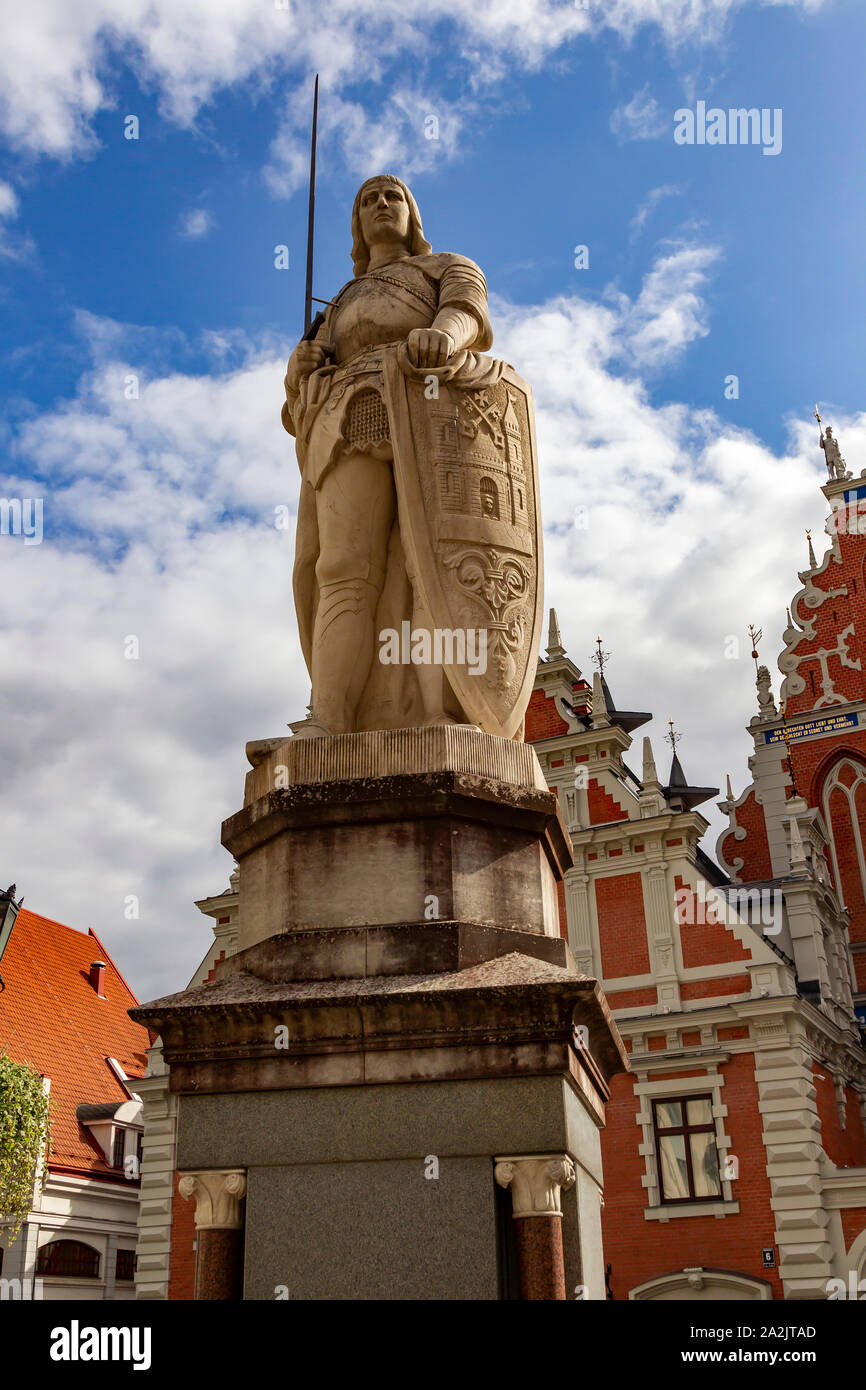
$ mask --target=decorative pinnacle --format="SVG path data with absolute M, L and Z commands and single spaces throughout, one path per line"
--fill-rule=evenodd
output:
M 551 608 L 549 614 L 549 629 L 547 651 L 548 660 L 565 656 L 565 649 L 562 642 L 558 619 L 555 608 Z
M 649 737 L 645 736 L 643 740 L 643 754 L 642 781 L 645 789 L 648 784 L 656 784 L 658 781 L 657 773 L 651 741 Z
M 610 653 L 602 649 L 602 639 L 598 635 L 596 639 L 597 650 L 592 656 L 593 663 L 597 665 L 599 669 L 599 673 L 603 678 L 605 665 L 610 656 Z
M 592 728 L 603 728 L 610 725 L 602 681 L 601 673 L 594 673 L 593 680 L 592 711 Z
M 756 674 L 758 669 L 758 662 L 759 658 L 758 645 L 763 636 L 762 630 L 753 626 L 755 625 L 749 624 L 748 632 L 752 648 L 751 655 L 755 662 L 756 666 Z
M 726 774 L 726 797 L 729 802 L 733 802 L 735 800 L 730 773 Z
M 675 730 L 673 718 L 668 719 L 669 730 L 665 737 L 670 743 L 675 756 L 676 753 L 676 746 L 683 736 Z
M 806 872 L 809 868 L 798 823 L 796 817 L 792 816 L 789 821 L 790 831 L 790 852 L 789 856 L 791 871 L 796 872 Z
M 811 568 L 815 568 L 817 563 L 811 537 L 811 530 L 807 529 L 805 534 L 806 534 L 808 545 L 808 551 L 810 566 Z

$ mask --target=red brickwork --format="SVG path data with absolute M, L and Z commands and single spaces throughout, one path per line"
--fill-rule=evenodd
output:
M 855 1207 L 843 1210 L 840 1214 L 846 1251 L 850 1249 L 858 1235 L 866 1228 L 866 1207 Z
M 743 974 L 703 980 L 683 982 L 680 987 L 682 1001 L 722 997 L 730 995 L 739 995 L 750 992 L 751 982 L 748 974 Z
M 743 859 L 743 866 L 739 871 L 739 878 L 746 883 L 772 878 L 772 869 L 763 808 L 758 805 L 753 790 L 742 804 L 736 808 L 737 825 L 747 832 L 744 840 L 736 840 L 733 830 L 722 837 L 718 848 L 725 864 L 733 865 L 737 859 Z
M 837 693 L 846 700 L 855 701 L 864 698 L 866 623 L 863 588 L 864 536 L 848 533 L 847 525 L 838 529 L 840 562 L 830 553 L 822 557 L 823 572 L 812 575 L 812 587 L 824 593 L 835 592 L 816 608 L 806 608 L 801 597 L 797 596 L 792 607 L 792 616 L 801 624 L 814 624 L 814 636 L 801 636 L 792 650 L 800 660 L 796 671 L 805 683 L 804 691 L 789 698 L 788 709 L 791 715 L 813 710 L 823 694 L 823 674 L 817 652 L 832 651 L 836 646 L 839 634 L 853 622 L 856 628 L 847 641 L 848 658 L 860 657 L 860 669 L 843 665 L 838 655 L 827 657 L 830 675 Z
M 728 1110 L 724 1129 L 733 1142 L 729 1153 L 737 1157 L 739 1177 L 733 1184 L 734 1197 L 740 1208 L 739 1216 L 675 1217 L 666 1223 L 644 1218 L 648 1195 L 641 1181 L 645 1174 L 645 1163 L 638 1151 L 644 1133 L 636 1121 L 638 1106 L 633 1090 L 634 1077 L 615 1076 L 607 1109 L 607 1126 L 602 1132 L 602 1156 L 607 1196 L 603 1217 L 604 1259 L 612 1265 L 610 1284 L 616 1299 L 626 1299 L 632 1287 L 690 1264 L 725 1269 L 771 1282 L 774 1299 L 783 1297 L 777 1270 L 763 1270 L 761 1248 L 774 1246 L 775 1219 L 770 1207 L 770 1191 L 752 1054 L 743 1054 L 720 1066 L 725 1082 L 721 1096 Z M 671 1073 L 672 1095 L 676 1095 L 676 1074 Z
M 821 1142 L 827 1156 L 840 1167 L 850 1167 L 866 1164 L 866 1137 L 856 1095 L 850 1088 L 846 1088 L 846 1126 L 843 1130 L 836 1100 L 833 1080 L 824 1067 L 813 1062 L 813 1082 L 817 1093 L 816 1103 L 821 1124 Z
M 526 710 L 525 739 L 527 743 L 568 734 L 568 725 L 558 712 L 554 700 L 547 697 L 541 690 L 534 690 Z
M 653 986 L 643 986 L 645 987 L 626 990 L 605 990 L 605 996 L 611 1009 L 620 1009 L 653 1006 L 657 1004 L 657 988 Z
M 612 795 L 599 786 L 597 779 L 591 778 L 588 783 L 587 795 L 590 823 L 594 825 L 624 820 L 628 819 L 628 812 L 619 805 Z
M 177 1190 L 179 1174 L 175 1173 L 175 1187 L 172 1204 L 171 1251 L 169 1300 L 194 1300 L 195 1259 L 195 1251 L 193 1247 L 195 1239 L 195 1198 L 183 1199 Z
M 681 890 L 691 887 L 677 874 L 674 881 L 677 892 L 677 914 L 684 967 L 689 968 L 732 961 L 751 960 L 751 954 L 722 922 L 705 920 L 717 915 L 713 909 L 713 903 L 701 900 L 692 889 L 686 901 L 680 896 Z
M 603 977 L 608 981 L 620 976 L 646 974 L 650 972 L 650 960 L 646 932 L 641 873 L 628 873 L 616 877 L 595 879 L 596 906 L 598 917 Z

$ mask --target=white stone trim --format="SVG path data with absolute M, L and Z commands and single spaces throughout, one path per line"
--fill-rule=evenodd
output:
M 696 1064 L 706 1067 L 706 1075 L 650 1080 L 642 1058 L 639 1064 L 632 1056 L 632 1064 L 638 1077 L 633 1091 L 639 1102 L 635 1120 L 643 1133 L 639 1151 L 645 1162 L 645 1172 L 641 1182 L 647 1192 L 648 1204 L 644 1211 L 645 1219 L 665 1220 L 674 1214 L 723 1216 L 736 1213 L 739 1209 L 731 1179 L 721 1179 L 722 1198 L 715 1203 L 696 1203 L 688 1205 L 700 1210 L 680 1210 L 680 1203 L 668 1204 L 662 1200 L 655 1148 L 651 1100 L 664 1097 L 688 1099 L 690 1095 L 710 1093 L 712 1100 L 712 1113 L 715 1126 L 715 1139 L 721 1168 L 732 1141 L 725 1131 L 724 1121 L 729 1113 L 721 1094 L 726 1080 L 718 1069 L 722 1060 L 718 1056 L 713 1060 L 706 1059 Z M 668 1069 L 678 1069 L 688 1064 L 685 1059 L 667 1056 L 664 1061 Z
M 674 1272 L 651 1279 L 629 1291 L 629 1300 L 642 1301 L 668 1297 L 681 1291 L 687 1297 L 686 1290 L 693 1290 L 693 1296 L 706 1290 L 703 1296 L 711 1301 L 714 1290 L 723 1288 L 729 1295 L 731 1290 L 741 1290 L 743 1300 L 763 1301 L 772 1300 L 772 1289 L 767 1282 L 726 1270 L 716 1270 L 699 1267 L 687 1267 L 680 1271 Z

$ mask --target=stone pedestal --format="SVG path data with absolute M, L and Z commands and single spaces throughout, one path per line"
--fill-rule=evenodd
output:
M 602 1184 L 598 1140 L 611 1073 L 627 1068 L 624 1050 L 597 983 L 579 973 L 557 926 L 556 886 L 572 856 L 555 797 L 545 788 L 533 749 L 462 726 L 252 744 L 245 807 L 223 825 L 223 841 L 240 862 L 240 952 L 216 967 L 214 982 L 136 1009 L 132 1015 L 161 1034 L 173 1090 L 179 1096 L 178 1163 L 183 1170 L 239 1169 L 247 1180 L 244 1298 L 558 1298 L 580 1283 L 604 1298 L 598 1195 Z M 503 1223 L 496 1194 L 507 1162 L 521 1175 L 537 1162 L 558 1163 L 557 1212 L 523 1213 Z M 516 1239 L 521 1289 L 509 1290 L 506 1274 Z

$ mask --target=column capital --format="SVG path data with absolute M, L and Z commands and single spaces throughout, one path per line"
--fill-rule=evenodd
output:
M 181 1176 L 178 1189 L 181 1196 L 188 1200 L 193 1195 L 196 1201 L 195 1222 L 197 1230 L 212 1229 L 239 1229 L 244 1225 L 240 1205 L 246 1191 L 246 1173 L 242 1170 L 192 1171 Z
M 560 1193 L 574 1186 L 575 1172 L 573 1163 L 567 1154 L 503 1156 L 495 1159 L 494 1177 L 500 1186 L 512 1189 L 513 1217 L 562 1216 Z

